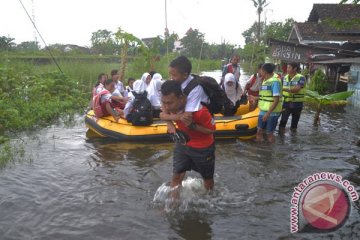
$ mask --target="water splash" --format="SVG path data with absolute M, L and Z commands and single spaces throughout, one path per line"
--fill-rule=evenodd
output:
M 207 191 L 204 187 L 202 179 L 189 177 L 183 181 L 181 187 L 175 187 L 173 188 L 168 185 L 168 183 L 163 183 L 157 190 L 154 196 L 153 201 L 155 205 L 159 207 L 164 209 L 167 213 L 171 212 L 176 211 L 184 212 L 189 210 L 189 206 L 193 203 L 199 203 L 199 199 L 207 193 Z

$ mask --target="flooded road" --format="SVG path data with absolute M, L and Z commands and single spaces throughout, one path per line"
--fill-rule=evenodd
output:
M 200 178 L 197 173 L 189 173 L 186 182 L 189 186 L 181 207 L 173 211 L 165 211 L 161 197 L 153 198 L 161 186 L 171 179 L 173 142 L 157 143 L 123 143 L 110 140 L 89 138 L 86 132 L 83 116 L 78 117 L 72 125 L 68 126 L 61 124 L 55 125 L 23 138 L 25 142 L 25 157 L 20 161 L 12 163 L 0 170 L 0 239 L 191 239 L 195 240 L 204 239 L 360 239 L 359 211 L 353 202 L 349 217 L 344 226 L 331 233 L 304 233 L 290 234 L 290 199 L 295 187 L 306 177 L 315 173 L 325 171 L 337 173 L 352 183 L 360 193 L 360 148 L 355 143 L 360 135 L 360 123 L 359 110 L 349 106 L 344 109 L 332 110 L 321 115 L 321 127 L 312 127 L 312 120 L 314 113 L 311 109 L 305 109 L 300 120 L 298 134 L 287 132 L 284 137 L 276 136 L 276 145 L 251 141 L 220 141 L 216 143 L 215 191 L 211 194 L 202 194 L 199 185 Z
M 359 190 L 360 182 L 360 149 L 354 142 L 360 134 L 360 127 L 358 110 L 347 106 L 344 112 L 334 112 L 322 115 L 322 125 L 317 128 L 311 126 L 313 114 L 311 110 L 305 110 L 299 125 L 299 132 L 295 134 L 288 133 L 282 138 L 277 136 L 277 142 L 274 146 L 247 141 L 217 141 L 216 164 L 216 191 L 211 195 L 200 195 L 190 198 L 184 209 L 172 212 L 165 212 L 162 205 L 153 201 L 157 189 L 171 178 L 173 143 L 124 143 L 101 139 L 89 139 L 81 117 L 71 126 L 56 125 L 43 130 L 33 136 L 24 138 L 26 155 L 22 161 L 9 165 L 0 171 L 0 239 L 200 239 L 299 239 L 308 238 L 327 239 L 332 236 L 336 239 L 357 239 L 360 232 L 359 211 L 353 206 L 349 218 L 343 227 L 332 233 L 290 235 L 289 230 L 289 212 L 291 195 L 295 186 L 308 175 L 323 171 L 335 172 L 347 179 Z M 188 181 L 199 180 L 199 175 L 190 172 Z

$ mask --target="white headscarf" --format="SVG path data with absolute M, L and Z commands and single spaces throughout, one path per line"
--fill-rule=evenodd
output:
M 163 84 L 162 77 L 159 73 L 155 73 L 147 89 L 148 94 L 147 96 L 151 103 L 153 107 L 160 107 L 161 99 L 161 91 L 160 93 L 162 82 Z
M 146 87 L 148 87 L 148 83 L 147 85 L 146 80 L 147 78 L 150 74 L 147 72 L 143 74 L 141 78 L 141 79 L 146 85 Z
M 137 93 L 141 93 L 145 92 L 147 87 L 145 82 L 142 80 L 136 80 L 133 84 L 133 91 L 135 91 Z
M 224 83 L 225 92 L 229 100 L 231 100 L 234 105 L 235 105 L 237 101 L 241 98 L 242 92 L 240 85 L 238 83 L 238 87 L 236 90 L 236 82 L 234 74 L 230 73 L 225 74 Z M 233 84 L 232 86 L 228 86 L 227 83 L 229 82 L 233 82 Z

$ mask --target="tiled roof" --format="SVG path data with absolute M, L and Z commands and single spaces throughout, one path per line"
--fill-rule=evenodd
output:
M 360 5 L 350 4 L 314 4 L 313 7 L 312 11 L 310 13 L 308 20 L 310 22 L 318 22 L 319 18 L 322 21 L 328 18 L 338 20 L 351 20 L 355 18 L 360 19 Z
M 301 41 L 341 41 L 360 42 L 360 24 L 352 24 L 339 27 L 333 23 L 334 20 L 342 23 L 350 21 L 356 19 L 360 19 L 360 5 L 348 4 L 314 4 L 311 12 L 307 22 L 303 23 L 294 23 L 295 29 Z
M 339 27 L 330 22 L 336 21 L 342 23 L 350 22 L 355 19 L 360 20 L 360 5 L 350 4 L 314 4 L 311 12 L 308 19 L 308 22 L 317 23 L 321 23 L 323 28 L 324 32 L 337 34 L 350 33 L 360 33 L 360 24 L 349 24 Z
M 326 38 L 325 34 L 321 25 L 317 23 L 310 22 L 306 22 L 304 23 L 294 23 L 295 28 L 296 27 L 300 34 L 302 38 L 302 40 L 325 40 Z

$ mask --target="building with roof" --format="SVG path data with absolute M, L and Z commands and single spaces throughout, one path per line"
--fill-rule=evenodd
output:
M 360 5 L 350 4 L 314 4 L 307 21 L 302 23 L 295 22 L 290 33 L 287 41 L 282 41 L 274 39 L 268 40 L 271 47 L 271 57 L 284 63 L 289 62 L 298 62 L 309 67 L 310 69 L 323 68 L 334 91 L 354 90 L 356 92 L 350 101 L 355 105 L 360 106 Z

